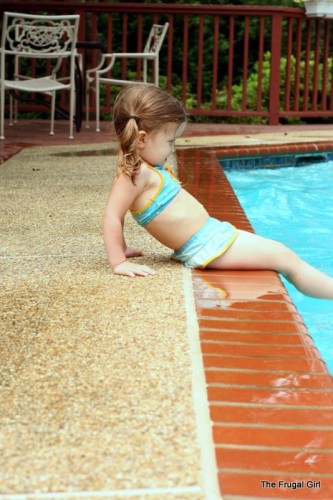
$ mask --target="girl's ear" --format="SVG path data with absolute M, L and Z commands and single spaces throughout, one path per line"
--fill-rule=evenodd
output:
M 144 131 L 140 130 L 138 134 L 139 139 L 138 140 L 138 145 L 140 149 L 143 149 L 145 147 L 147 138 L 147 133 Z

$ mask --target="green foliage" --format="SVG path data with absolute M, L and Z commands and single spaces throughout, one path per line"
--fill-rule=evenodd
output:
M 202 109 L 211 109 L 214 60 L 214 16 L 206 15 L 203 19 L 203 44 L 202 67 L 198 64 L 198 49 L 200 28 L 198 15 L 188 14 L 189 36 L 188 52 L 184 54 L 184 15 L 174 15 L 173 20 L 172 65 L 172 93 L 182 101 L 183 96 L 182 79 L 185 60 L 187 67 L 186 106 L 189 111 L 197 107 L 198 98 Z M 248 73 L 246 84 L 246 109 L 254 112 L 257 108 L 259 80 L 261 83 L 261 109 L 265 111 L 269 109 L 270 61 L 271 34 L 272 28 L 269 16 L 265 17 L 265 27 L 263 37 L 263 49 L 265 53 L 261 73 L 261 79 L 259 78 L 258 49 L 260 26 L 259 19 L 249 17 L 249 58 L 246 62 Z M 218 21 L 217 64 L 217 107 L 222 110 L 227 110 L 227 92 L 229 61 L 229 42 L 230 28 L 228 16 L 221 16 Z M 238 15 L 234 17 L 233 65 L 232 109 L 237 111 L 243 109 L 244 23 L 244 16 Z M 98 14 L 98 37 L 106 46 L 108 51 L 123 52 L 123 17 L 121 13 L 112 13 L 112 32 L 109 23 L 111 16 L 105 11 Z M 295 0 L 200 0 L 178 0 L 170 3 L 184 4 L 219 5 L 301 7 L 300 1 Z M 290 110 L 294 106 L 296 98 L 295 89 L 295 79 L 297 64 L 300 64 L 299 108 L 302 109 L 303 103 L 305 67 L 305 59 L 304 53 L 298 63 L 293 55 L 291 61 L 291 83 Z M 138 19 L 136 13 L 129 13 L 127 20 L 127 52 L 138 52 Z M 160 64 L 160 86 L 167 89 L 166 77 L 168 62 L 167 42 L 161 51 Z M 280 88 L 282 107 L 286 99 L 285 91 L 286 85 L 287 63 L 286 57 L 282 57 L 280 62 L 281 76 Z M 143 24 L 142 47 L 154 20 L 154 15 L 144 14 L 142 18 Z M 127 76 L 136 80 L 137 61 L 128 59 L 127 64 Z M 314 56 L 312 53 L 309 67 L 310 81 L 309 97 L 313 91 L 313 83 L 315 68 Z M 323 63 L 317 68 L 318 78 L 318 102 L 321 102 Z M 251 118 L 231 118 L 226 121 L 240 121 L 258 123 L 264 122 L 266 118 L 257 117 Z M 92 17 L 88 15 L 86 20 L 87 24 L 87 40 L 93 39 Z M 117 62 L 112 70 L 112 77 L 121 78 L 122 64 Z M 282 54 L 286 54 L 287 25 L 284 21 L 283 29 Z M 327 87 L 330 87 L 333 68 L 331 58 L 327 61 L 328 75 Z M 119 87 L 112 87 L 111 102 L 119 91 Z M 168 3 L 161 0 L 142 0 L 142 3 Z M 102 109 L 105 102 L 106 90 L 102 88 L 101 97 Z M 160 24 L 168 20 L 168 16 L 163 14 L 158 17 Z M 201 80 L 202 96 L 197 96 L 198 80 Z M 89 68 L 91 55 L 86 51 L 86 64 Z M 192 117 L 193 120 L 211 120 L 211 118 Z M 111 114 L 107 112 L 102 115 L 109 119 Z M 107 45 L 111 34 L 113 44 Z M 112 0 L 95 0 L 102 1 L 112 3 Z
M 199 97 L 203 107 L 208 109 L 212 96 L 214 40 L 214 17 L 208 15 L 203 18 L 203 49 L 201 74 L 198 76 L 198 61 L 199 17 L 195 15 L 188 15 L 189 37 L 188 53 L 184 54 L 184 19 L 182 15 L 175 15 L 173 19 L 172 72 L 172 90 L 181 100 L 183 95 L 182 86 L 182 79 L 184 63 L 186 59 L 187 69 L 186 102 L 188 110 L 196 106 Z M 228 72 L 229 54 L 229 19 L 226 15 L 219 18 L 218 59 L 218 72 L 217 79 L 219 88 L 225 87 Z M 240 85 L 243 74 L 244 28 L 244 16 L 235 16 L 234 45 L 234 51 L 233 59 L 234 65 L 233 84 Z M 299 5 L 296 1 L 290 0 L 230 0 L 176 0 L 176 4 L 225 5 L 275 5 L 291 7 Z M 256 62 L 259 31 L 259 19 L 250 17 L 249 32 L 250 47 L 249 56 L 249 72 L 255 72 L 254 66 Z M 122 14 L 113 13 L 112 18 L 112 47 L 108 47 L 108 51 L 123 52 L 123 33 Z M 138 47 L 137 32 L 137 14 L 128 14 L 128 31 L 126 51 L 136 52 Z M 108 27 L 108 13 L 100 13 L 98 17 L 98 28 L 99 38 L 107 47 Z M 143 15 L 143 38 L 142 43 L 144 43 L 154 19 L 152 15 L 147 14 Z M 266 50 L 270 49 L 271 23 L 268 17 L 265 22 L 264 45 Z M 168 62 L 168 54 L 164 47 L 161 52 L 160 65 L 160 74 L 165 75 Z M 127 65 L 128 74 L 136 78 L 136 61 L 128 60 Z M 121 64 L 116 63 L 111 74 L 116 78 L 121 77 Z M 202 83 L 202 95 L 197 97 L 197 87 L 199 77 Z M 168 15 L 159 15 L 160 24 L 168 20 Z M 166 3 L 161 0 L 144 0 L 144 3 Z M 218 97 L 223 100 L 223 96 Z
M 304 103 L 306 72 L 308 72 L 308 82 L 309 82 L 307 106 L 311 106 L 314 89 L 314 84 L 315 76 L 317 76 L 317 96 L 318 100 L 317 109 L 320 110 L 321 100 L 324 98 L 323 89 L 326 93 L 326 99 L 330 99 L 330 91 L 332 83 L 332 79 L 333 57 L 328 58 L 326 62 L 327 77 L 325 90 L 323 86 L 324 63 L 320 62 L 316 67 L 315 58 L 315 54 L 312 51 L 307 69 L 305 59 L 304 53 L 299 61 L 292 55 L 290 61 L 290 95 L 286 96 L 287 78 L 287 57 L 282 57 L 280 61 L 280 97 L 281 109 L 285 108 L 287 103 L 286 100 L 289 99 L 289 110 L 295 109 L 296 101 L 298 97 L 298 108 L 303 110 Z M 246 84 L 246 109 L 252 111 L 257 110 L 259 83 L 259 65 L 257 61 L 248 77 Z M 271 56 L 270 52 L 265 52 L 261 73 L 261 110 L 269 110 L 270 67 L 271 61 Z M 232 86 L 232 109 L 237 111 L 242 109 L 243 101 L 243 79 L 240 83 Z M 217 101 L 218 105 L 221 109 L 225 109 L 227 105 L 227 88 L 222 88 L 218 93 Z M 266 118 L 256 117 L 250 119 L 252 123 L 263 123 Z M 286 118 L 287 123 L 300 123 L 302 120 L 295 118 Z M 244 121 L 244 118 L 235 118 L 231 121 Z M 297 74 L 297 70 L 299 74 L 298 79 L 298 91 L 296 82 Z M 248 117 L 245 122 L 249 122 Z

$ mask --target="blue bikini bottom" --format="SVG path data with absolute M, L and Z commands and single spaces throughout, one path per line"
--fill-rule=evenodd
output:
M 228 222 L 222 222 L 213 218 L 209 218 L 202 228 L 194 235 L 181 247 L 174 251 L 173 258 L 183 263 L 186 267 L 193 268 L 204 268 L 213 260 L 224 253 L 234 241 L 239 234 L 236 228 Z

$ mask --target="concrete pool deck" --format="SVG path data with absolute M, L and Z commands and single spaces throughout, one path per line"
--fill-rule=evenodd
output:
M 21 137 L 18 130 L 0 146 L 4 159 L 24 147 L 15 164 L 4 163 L 11 189 L 8 198 L 14 208 L 13 200 L 19 191 L 34 200 L 44 191 L 44 205 L 52 213 L 54 186 L 58 185 L 66 196 L 69 182 L 73 189 L 68 207 L 77 216 L 79 208 L 78 199 L 84 193 L 84 211 L 78 228 L 73 229 L 68 219 L 43 222 L 40 213 L 26 211 L 14 230 L 18 236 L 31 240 L 30 248 L 23 247 L 19 237 L 8 245 L 2 259 L 7 293 L 13 292 L 6 313 L 6 328 L 10 323 L 12 333 L 4 339 L 7 371 L 2 377 L 7 404 L 4 426 L 6 459 L 0 470 L 0 498 L 56 498 L 143 498 L 216 499 L 222 495 L 224 499 L 291 498 L 328 500 L 333 497 L 333 381 L 277 274 L 270 272 L 227 272 L 193 271 L 189 283 L 160 247 L 156 248 L 140 234 L 135 235 L 160 273 L 159 281 L 144 290 L 139 282 L 130 284 L 141 304 L 147 302 L 149 314 L 138 315 L 134 302 L 126 302 L 128 324 L 139 324 L 148 334 L 146 338 L 134 330 L 129 335 L 128 343 L 124 343 L 124 298 L 128 293 L 129 282 L 117 277 L 109 290 L 110 274 L 104 262 L 103 249 L 92 226 L 86 227 L 85 218 L 97 221 L 107 189 L 108 167 L 101 159 L 111 160 L 103 154 L 96 160 L 94 153 L 109 150 L 106 135 L 83 131 L 71 142 L 60 136 L 55 141 L 42 131 L 45 121 L 32 141 L 29 137 L 27 124 Z M 186 189 L 198 197 L 212 215 L 229 220 L 245 230 L 251 228 L 215 157 L 230 151 L 245 155 L 248 148 L 269 147 L 268 153 L 284 146 L 309 150 L 321 142 L 333 150 L 333 127 L 325 126 L 311 131 L 278 127 L 263 133 L 261 128 L 240 128 L 203 126 L 189 128 L 177 153 L 178 171 Z M 42 166 L 45 150 L 24 148 L 30 144 L 48 146 L 47 156 L 56 154 L 56 144 L 69 144 L 47 169 Z M 155 301 L 166 302 L 162 317 L 153 313 Z M 72 175 L 56 164 L 68 157 Z M 64 246 L 76 250 L 76 257 L 64 258 Z M 36 338 L 36 319 L 47 328 Z M 81 156 L 70 155 L 81 140 Z M 35 240 L 43 225 L 44 240 Z M 212 426 L 212 437 L 207 426 L 208 410 Z M 137 353 L 147 360 L 137 366 Z M 95 180 L 101 175 L 102 189 Z M 38 438 L 35 452 L 32 437 Z M 134 225 L 129 227 L 130 233 L 137 231 Z M 186 294 L 185 308 L 180 304 Z M 157 324 L 152 332 L 151 321 Z

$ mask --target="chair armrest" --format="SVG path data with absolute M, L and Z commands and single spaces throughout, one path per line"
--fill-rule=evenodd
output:
M 148 59 L 152 59 L 156 58 L 156 53 L 152 53 L 147 52 L 143 53 L 113 53 L 112 55 L 116 58 L 126 58 L 143 59 L 147 58 Z
M 94 68 L 86 71 L 88 78 L 91 73 L 98 73 L 101 75 L 109 71 L 113 66 L 116 59 L 132 58 L 133 59 L 144 59 L 151 60 L 156 58 L 156 53 L 105 53 L 107 54 L 102 54 L 100 63 Z M 105 62 L 107 62 L 107 59 L 111 59 L 110 60 L 106 67 L 103 67 Z
M 90 74 L 95 73 L 100 71 L 105 72 L 112 68 L 112 67 L 114 63 L 115 59 L 111 53 L 110 54 L 106 53 L 107 54 L 101 54 L 101 59 L 99 63 L 96 67 L 86 71 L 86 74 L 88 78 Z M 107 63 L 107 65 L 104 69 L 103 67 L 105 63 Z M 106 61 L 109 59 L 109 62 Z

